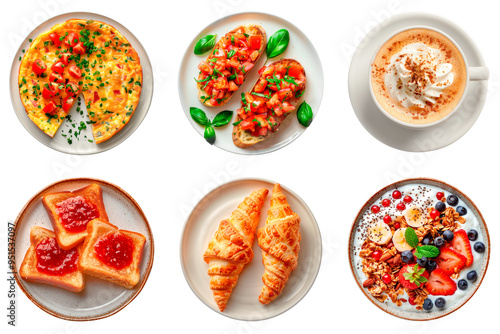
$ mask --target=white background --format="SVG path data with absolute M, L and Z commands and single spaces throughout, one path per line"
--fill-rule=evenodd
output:
M 390 182 L 409 177 L 425 176 L 440 179 L 462 190 L 476 203 L 486 219 L 494 246 L 500 230 L 495 212 L 498 208 L 498 151 L 500 115 L 498 111 L 500 93 L 498 57 L 500 49 L 496 36 L 498 31 L 498 7 L 490 1 L 408 1 L 404 0 L 360 1 L 244 1 L 240 0 L 126 1 L 96 1 L 41 0 L 37 1 L 2 1 L 0 79 L 1 109 L 0 154 L 0 210 L 2 253 L 6 248 L 7 220 L 14 220 L 26 201 L 39 190 L 52 182 L 71 177 L 96 177 L 116 184 L 131 194 L 142 207 L 152 227 L 156 243 L 155 261 L 150 278 L 140 295 L 122 311 L 107 319 L 85 323 L 68 322 L 53 317 L 40 310 L 18 290 L 18 328 L 6 325 L 7 282 L 0 284 L 2 332 L 15 333 L 139 333 L 148 328 L 163 332 L 210 333 L 297 333 L 315 331 L 326 332 L 377 333 L 471 332 L 497 324 L 498 277 L 500 273 L 497 247 L 493 246 L 488 273 L 476 295 L 462 308 L 447 317 L 429 322 L 409 322 L 386 314 L 370 303 L 358 288 L 349 269 L 347 247 L 350 227 L 359 209 L 372 194 Z M 325 95 L 319 113 L 308 130 L 297 141 L 277 152 L 252 158 L 228 153 L 209 145 L 193 129 L 185 117 L 178 100 L 177 83 L 178 67 L 186 47 L 201 29 L 221 16 L 244 11 L 263 11 L 280 16 L 292 22 L 310 38 L 320 55 L 325 75 Z M 126 26 L 142 42 L 153 64 L 155 80 L 155 92 L 149 113 L 137 131 L 121 145 L 107 152 L 91 156 L 70 156 L 49 149 L 30 136 L 16 117 L 10 102 L 8 77 L 11 65 L 21 41 L 37 25 L 52 16 L 72 11 L 91 11 L 111 17 Z M 273 319 L 259 322 L 240 322 L 217 314 L 200 302 L 185 282 L 181 269 L 178 250 L 182 228 L 189 211 L 203 195 L 218 185 L 232 178 L 261 177 L 279 182 L 293 190 L 306 201 L 315 215 L 322 231 L 324 252 L 319 276 L 309 294 L 291 310 Z M 440 15 L 460 25 L 477 44 L 491 70 L 491 77 L 486 105 L 478 121 L 464 137 L 449 147 L 429 153 L 410 153 L 398 151 L 380 143 L 365 131 L 352 111 L 347 90 L 347 74 L 351 56 L 349 52 L 372 26 L 388 15 L 413 11 L 422 11 Z

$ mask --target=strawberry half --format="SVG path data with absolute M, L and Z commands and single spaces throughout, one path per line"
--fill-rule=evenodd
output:
M 465 266 L 467 259 L 461 254 L 457 252 L 450 248 L 441 248 L 440 254 L 435 260 L 439 268 L 443 270 L 446 274 L 450 276 L 456 272 L 458 272 Z
M 429 278 L 425 285 L 426 288 L 431 295 L 441 295 L 445 296 L 449 295 L 453 295 L 457 289 L 456 283 L 446 273 L 446 272 L 439 268 L 437 268 L 431 273 Z
M 418 266 L 418 264 L 413 265 L 405 265 L 399 272 L 399 279 L 402 285 L 406 288 L 412 290 L 416 289 L 423 286 L 423 283 L 427 282 L 428 276 L 429 278 L 429 273 L 423 268 Z
M 473 262 L 474 259 L 469 239 L 465 230 L 461 229 L 454 232 L 454 237 L 450 243 L 452 249 L 466 258 L 466 262 L 465 266 L 470 266 Z

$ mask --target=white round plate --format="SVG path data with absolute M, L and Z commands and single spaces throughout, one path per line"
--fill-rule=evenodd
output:
M 198 66 L 201 61 L 206 60 L 208 53 L 202 56 L 198 56 L 193 53 L 194 47 L 199 39 L 208 34 L 217 34 L 217 40 L 222 37 L 228 32 L 241 25 L 251 23 L 260 24 L 266 32 L 268 40 L 278 29 L 288 29 L 290 36 L 290 42 L 286 51 L 277 57 L 269 59 L 267 65 L 284 58 L 291 58 L 300 62 L 305 69 L 307 80 L 305 93 L 300 101 L 306 101 L 311 107 L 315 117 L 319 109 L 323 93 L 324 80 L 320 59 L 313 45 L 300 29 L 291 23 L 279 17 L 269 14 L 252 12 L 236 14 L 219 19 L 202 30 L 192 41 L 185 52 L 179 73 L 179 79 L 178 83 L 180 100 L 186 116 L 203 141 L 204 128 L 191 119 L 189 107 L 196 107 L 204 110 L 211 121 L 220 112 L 224 110 L 230 110 L 234 112 L 232 120 L 228 125 L 215 129 L 216 135 L 215 146 L 230 152 L 242 154 L 259 154 L 268 153 L 279 149 L 291 143 L 307 129 L 298 123 L 295 110 L 290 114 L 280 126 L 278 131 L 265 140 L 255 145 L 245 149 L 239 148 L 233 144 L 232 137 L 233 123 L 236 118 L 236 110 L 241 107 L 241 93 L 249 91 L 253 86 L 259 77 L 258 70 L 263 67 L 267 57 L 263 55 L 257 63 L 254 69 L 249 73 L 244 82 L 228 103 L 220 107 L 206 107 L 198 99 L 197 87 L 194 78 L 197 78 L 199 73 Z
M 149 224 L 142 210 L 132 197 L 120 188 L 110 183 L 100 180 L 85 178 L 77 178 L 60 181 L 46 187 L 29 200 L 18 216 L 15 223 L 15 266 L 18 271 L 25 254 L 30 245 L 30 230 L 34 225 L 53 230 L 51 223 L 42 202 L 43 194 L 62 191 L 75 190 L 95 182 L 102 188 L 104 205 L 110 222 L 122 229 L 142 233 L 146 238 L 140 269 L 140 281 L 134 288 L 130 290 L 116 284 L 93 277 L 85 275 L 85 287 L 82 292 L 76 293 L 45 284 L 25 281 L 16 273 L 15 277 L 18 285 L 30 300 L 47 313 L 66 320 L 83 321 L 94 320 L 104 318 L 116 313 L 125 307 L 140 293 L 148 278 L 152 267 L 154 255 L 154 240 Z
M 207 273 L 208 266 L 203 259 L 203 255 L 221 220 L 229 217 L 243 199 L 253 191 L 263 188 L 269 189 L 269 194 L 262 209 L 258 228 L 264 226 L 269 206 L 269 202 L 275 182 L 258 179 L 243 179 L 230 182 L 217 188 L 205 196 L 196 206 L 191 213 L 185 225 L 182 236 L 180 249 L 181 263 L 186 280 L 193 291 L 203 303 L 218 313 L 239 320 L 264 320 L 278 315 L 288 310 L 300 301 L 307 293 L 313 284 L 320 267 L 322 252 L 322 247 L 320 231 L 313 214 L 303 200 L 287 188 L 282 186 L 283 191 L 291 207 L 301 218 L 300 226 L 301 240 L 297 269 L 292 272 L 288 281 L 280 296 L 267 305 L 262 305 L 258 300 L 262 286 L 262 276 L 264 272 L 260 250 L 256 239 L 253 246 L 254 260 L 246 266 L 240 275 L 237 284 L 233 290 L 226 308 L 224 312 L 220 312 L 213 298 L 212 292 L 209 286 L 210 278 Z
M 351 103 L 355 113 L 361 123 L 370 134 L 383 143 L 397 149 L 414 152 L 422 152 L 434 150 L 447 146 L 462 137 L 473 125 L 481 113 L 487 95 L 487 81 L 473 81 L 469 83 L 470 87 L 461 107 L 448 119 L 434 126 L 421 129 L 412 129 L 406 128 L 392 121 L 380 111 L 370 96 L 369 72 L 372 58 L 380 46 L 392 36 L 394 32 L 412 26 L 422 25 L 436 28 L 446 33 L 458 43 L 465 55 L 469 66 L 486 66 L 480 53 L 475 44 L 462 29 L 453 23 L 440 17 L 421 13 L 408 13 L 394 16 L 382 22 L 371 30 L 359 45 L 351 61 L 348 84 Z
M 93 13 L 83 12 L 74 12 L 59 15 L 48 20 L 41 24 L 30 33 L 22 43 L 14 58 L 10 74 L 10 93 L 13 106 L 17 116 L 27 131 L 41 143 L 55 150 L 65 153 L 83 155 L 103 152 L 116 146 L 129 137 L 141 124 L 149 109 L 153 93 L 153 74 L 151 64 L 145 49 L 139 41 L 129 30 L 119 23 L 105 16 Z M 110 139 L 102 143 L 90 142 L 86 139 L 94 140 L 90 125 L 80 133 L 79 140 L 73 138 L 71 145 L 62 135 L 62 131 L 67 134 L 69 129 L 73 129 L 72 124 L 65 120 L 53 138 L 50 137 L 40 130 L 29 118 L 19 96 L 18 78 L 20 63 L 19 57 L 24 56 L 23 50 L 27 50 L 31 43 L 29 39 L 33 40 L 42 33 L 49 30 L 55 25 L 74 18 L 98 20 L 113 26 L 125 36 L 138 53 L 141 62 L 143 74 L 143 84 L 139 103 L 129 123 Z M 82 94 L 78 96 L 82 103 L 79 107 L 77 102 L 69 112 L 73 124 L 80 124 L 80 120 L 84 122 L 89 120 Z M 76 111 L 77 106 L 84 110 L 82 114 Z

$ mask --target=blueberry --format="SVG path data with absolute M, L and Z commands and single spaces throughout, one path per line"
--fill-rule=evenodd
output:
M 431 310 L 433 307 L 433 303 L 431 299 L 427 298 L 424 300 L 423 307 L 426 310 Z
M 446 241 L 450 241 L 454 238 L 454 234 L 453 232 L 449 230 L 445 230 L 442 235 L 443 237 Z
M 428 260 L 425 256 L 423 256 L 419 259 L 417 259 L 417 264 L 421 267 L 426 267 Z
M 484 253 L 485 249 L 485 245 L 481 242 L 479 241 L 475 243 L 473 247 L 476 252 L 480 253 Z
M 475 282 L 477 279 L 477 272 L 474 270 L 473 270 L 467 273 L 467 279 L 472 282 Z
M 456 212 L 458 212 L 460 216 L 463 216 L 467 214 L 467 210 L 466 208 L 462 206 L 458 206 L 456 209 Z
M 435 209 L 440 212 L 444 212 L 446 208 L 446 207 L 445 203 L 444 203 L 440 201 L 438 201 L 435 205 Z
M 433 244 L 433 240 L 432 237 L 428 236 L 425 236 L 422 240 L 422 244 L 425 245 L 431 245 Z
M 468 286 L 468 282 L 466 280 L 462 279 L 458 281 L 458 288 L 461 290 L 466 290 Z
M 459 201 L 457 196 L 453 195 L 449 195 L 447 198 L 447 201 L 448 205 L 452 206 L 456 206 L 458 204 L 458 200 Z
M 436 261 L 432 260 L 428 260 L 427 263 L 426 268 L 429 273 L 433 271 L 437 268 L 437 264 Z
M 442 247 L 445 243 L 446 242 L 444 238 L 442 237 L 436 237 L 434 240 L 434 245 L 437 247 Z
M 413 253 L 409 250 L 405 250 L 407 251 L 403 251 L 401 255 L 401 260 L 406 263 L 413 261 L 414 257 Z
M 472 229 L 468 231 L 467 236 L 468 234 L 468 238 L 470 241 L 474 241 L 477 240 L 478 234 L 478 232 L 476 230 Z
M 442 309 L 445 305 L 446 302 L 444 298 L 440 297 L 435 300 L 435 305 L 437 308 Z

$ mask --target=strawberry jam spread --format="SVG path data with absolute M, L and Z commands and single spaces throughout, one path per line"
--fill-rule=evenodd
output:
M 109 266 L 119 270 L 128 266 L 132 263 L 133 257 L 134 244 L 131 238 L 119 232 L 111 232 L 101 236 L 97 241 L 94 247 L 97 257 L 100 261 Z
M 67 199 L 57 204 L 56 211 L 60 218 L 62 224 L 67 231 L 73 233 L 77 233 L 85 231 L 88 222 L 96 218 L 99 218 L 99 212 L 95 206 L 87 201 L 83 196 L 75 196 Z
M 73 248 L 67 251 L 60 248 L 57 243 L 55 238 L 44 238 L 36 247 L 37 269 L 38 271 L 49 275 L 58 276 L 62 276 L 68 274 L 77 270 L 78 252 L 76 248 Z

